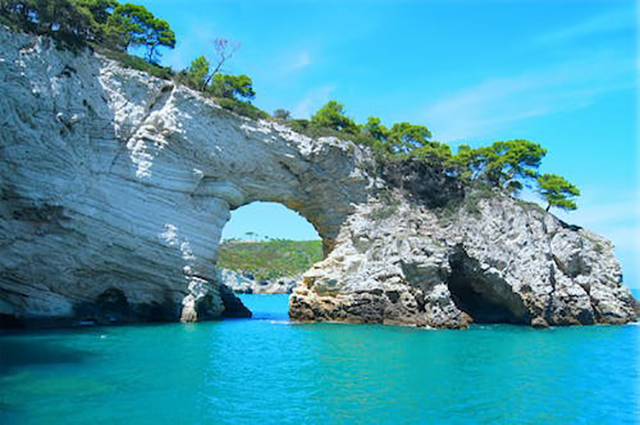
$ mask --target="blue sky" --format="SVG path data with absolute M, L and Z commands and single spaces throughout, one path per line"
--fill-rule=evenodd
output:
M 244 73 L 252 77 L 257 94 L 254 104 L 268 111 L 283 107 L 299 118 L 306 118 L 331 98 L 345 104 L 349 115 L 361 122 L 371 115 L 379 116 L 388 126 L 398 121 L 410 121 L 430 127 L 436 140 L 477 144 L 523 137 L 543 144 L 549 151 L 541 171 L 562 174 L 582 189 L 578 212 L 557 214 L 564 219 L 589 228 L 612 239 L 624 267 L 626 283 L 640 288 L 640 218 L 637 86 L 638 57 L 636 48 L 638 14 L 634 0 L 500 0 L 424 0 L 282 1 L 260 0 L 138 0 L 158 16 L 169 21 L 179 39 L 175 50 L 164 52 L 163 63 L 178 69 L 186 67 L 195 56 L 213 53 L 209 40 L 223 37 L 243 44 L 225 70 L 229 73 Z M 242 236 L 248 229 L 265 235 L 305 239 L 314 233 L 307 228 L 291 224 L 300 218 L 278 206 L 255 205 L 236 212 L 224 236 Z

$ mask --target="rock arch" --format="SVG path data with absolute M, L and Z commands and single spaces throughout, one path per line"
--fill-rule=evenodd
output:
M 316 227 L 329 256 L 308 272 L 290 300 L 293 319 L 412 324 L 437 327 L 465 327 L 474 317 L 462 309 L 468 298 L 456 305 L 449 287 L 454 247 L 462 247 L 473 268 L 504 287 L 525 313 L 518 315 L 534 325 L 604 322 L 623 323 L 635 319 L 635 302 L 621 282 L 621 273 L 609 241 L 499 194 L 476 201 L 472 212 L 461 206 L 448 216 L 438 209 L 446 205 L 451 193 L 462 200 L 459 186 L 438 186 L 426 167 L 389 169 L 390 175 L 379 175 L 367 150 L 337 139 L 311 140 L 276 122 L 251 120 L 231 114 L 189 89 L 127 69 L 98 56 L 61 51 L 37 37 L 12 33 L 0 26 L 0 135 L 0 319 L 5 324 L 90 320 L 102 322 L 220 318 L 233 298 L 216 283 L 214 267 L 218 241 L 231 209 L 255 201 L 279 202 L 300 213 Z
M 143 164 L 133 171 L 138 184 L 162 188 L 164 200 L 175 195 L 166 193 L 167 181 L 176 195 L 185 202 L 175 214 L 197 215 L 200 220 L 189 223 L 197 227 L 180 232 L 180 227 L 167 221 L 164 225 L 167 230 L 160 234 L 168 246 L 180 246 L 185 265 L 182 270 L 189 281 L 187 294 L 183 300 L 181 319 L 189 321 L 204 318 L 196 312 L 200 298 L 214 304 L 208 307 L 206 318 L 214 318 L 222 315 L 224 304 L 215 306 L 217 300 L 213 271 L 221 232 L 231 210 L 258 201 L 280 203 L 300 214 L 312 224 L 322 239 L 324 248 L 327 253 L 333 248 L 342 224 L 352 211 L 354 204 L 366 202 L 368 188 L 372 183 L 371 177 L 362 171 L 363 164 L 371 160 L 360 151 L 355 156 L 353 144 L 331 139 L 318 143 L 275 123 L 255 122 L 232 115 L 186 89 L 173 87 L 164 105 L 147 114 L 135 133 L 127 137 L 128 158 L 126 154 L 118 161 L 125 173 L 132 164 Z M 164 148 L 172 150 L 170 156 L 164 153 Z
M 277 123 L 244 119 L 228 112 L 190 90 L 139 72 L 119 68 L 115 63 L 90 55 L 59 51 L 39 39 L 1 29 L 0 38 L 3 54 L 0 111 L 5 118 L 2 134 L 2 211 L 1 282 L 0 315 L 31 320 L 101 318 L 106 315 L 87 313 L 109 304 L 103 301 L 118 293 L 118 310 L 112 314 L 114 320 L 196 319 L 200 316 L 220 317 L 225 309 L 214 276 L 218 240 L 230 210 L 255 201 L 279 202 L 298 212 L 315 226 L 328 252 L 334 246 L 340 227 L 356 203 L 365 202 L 371 178 L 361 170 L 368 158 L 351 144 L 332 139 L 317 143 Z M 207 300 L 207 308 L 197 307 L 200 299 Z

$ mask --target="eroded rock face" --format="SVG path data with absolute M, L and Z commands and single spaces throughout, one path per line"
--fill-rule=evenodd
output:
M 623 323 L 636 320 L 635 303 L 628 289 L 621 285 L 621 271 L 609 241 L 585 230 L 568 225 L 533 205 L 517 201 L 498 193 L 476 199 L 470 207 L 461 205 L 453 209 L 432 209 L 406 201 L 406 196 L 395 195 L 401 201 L 393 207 L 373 202 L 360 206 L 348 219 L 336 241 L 336 249 L 322 262 L 317 264 L 303 276 L 303 284 L 297 287 L 290 301 L 291 314 L 294 319 L 406 324 L 442 328 L 466 327 L 470 323 L 510 323 L 537 326 L 607 323 Z
M 186 321 L 248 316 L 236 297 L 216 277 L 215 263 L 219 238 L 231 210 L 257 200 L 283 203 L 306 217 L 322 237 L 328 257 L 305 274 L 290 300 L 291 317 L 298 320 L 334 320 L 458 328 L 476 322 L 508 322 L 538 326 L 635 321 L 634 301 L 622 282 L 611 243 L 586 231 L 569 227 L 550 215 L 498 194 L 446 214 L 448 200 L 469 202 L 459 186 L 418 166 L 404 171 L 389 169 L 383 180 L 367 172 L 375 168 L 368 151 L 335 139 L 310 140 L 277 123 L 252 121 L 230 114 L 191 90 L 121 67 L 103 58 L 57 50 L 48 40 L 0 31 L 0 267 L 0 320 L 5 325 L 37 323 L 76 323 L 81 320 L 112 323 L 182 319 Z M 431 187 L 418 184 L 426 174 Z
M 361 171 L 367 156 L 349 144 L 330 139 L 318 144 L 275 123 L 251 121 L 229 113 L 190 90 L 136 71 L 122 69 L 112 62 L 86 53 L 78 55 L 56 49 L 48 40 L 0 30 L 0 264 L 0 315 L 6 323 L 93 320 L 98 322 L 129 321 L 221 318 L 228 309 L 216 278 L 215 264 L 218 242 L 230 210 L 257 200 L 279 202 L 303 214 L 317 229 L 328 249 L 332 246 L 342 223 L 352 210 L 352 203 L 364 202 L 371 179 Z M 118 315 L 102 302 L 108 294 L 119 294 Z

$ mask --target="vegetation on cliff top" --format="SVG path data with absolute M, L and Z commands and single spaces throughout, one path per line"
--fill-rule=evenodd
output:
M 432 134 L 427 127 L 406 122 L 396 123 L 390 128 L 384 126 L 379 117 L 369 117 L 366 123 L 358 124 L 346 115 L 344 105 L 332 100 L 320 109 L 308 120 L 292 120 L 288 121 L 293 129 L 313 137 L 324 136 L 335 136 L 369 146 L 376 154 L 379 163 L 386 167 L 395 162 L 417 161 L 427 165 L 449 179 L 455 179 L 463 185 L 478 184 L 497 188 L 514 196 L 526 187 L 537 191 L 548 204 L 547 209 L 554 207 L 574 211 L 577 207 L 574 199 L 580 195 L 579 189 L 567 181 L 564 177 L 552 174 L 539 174 L 538 170 L 547 152 L 540 144 L 523 139 L 516 139 L 505 141 L 497 141 L 490 145 L 474 148 L 466 144 L 460 145 L 456 153 L 452 153 L 449 145 L 432 139 Z
M 307 270 L 315 263 L 323 259 L 322 241 L 318 240 L 306 241 L 283 240 L 257 241 L 249 241 L 227 240 L 219 245 L 218 256 L 218 267 L 251 274 L 258 280 L 299 275 Z
M 214 99 L 223 108 L 254 119 L 273 119 L 286 124 L 296 131 L 314 138 L 332 136 L 368 146 L 374 151 L 381 166 L 395 162 L 417 161 L 426 164 L 449 179 L 455 179 L 463 184 L 478 183 L 497 188 L 514 195 L 526 187 L 537 191 L 547 203 L 547 210 L 552 207 L 570 210 L 577 209 L 575 198 L 580 195 L 579 189 L 561 176 L 537 173 L 547 151 L 539 144 L 522 139 L 495 142 L 489 146 L 473 147 L 461 144 L 453 154 L 449 145 L 432 139 L 432 135 L 428 127 L 407 122 L 395 123 L 388 129 L 378 117 L 369 117 L 366 123 L 358 124 L 346 114 L 345 106 L 332 99 L 307 120 L 291 118 L 291 114 L 282 108 L 275 111 L 273 117 L 251 104 L 256 95 L 251 78 L 246 75 L 226 75 L 221 72 L 224 64 L 233 57 L 240 45 L 224 39 L 212 40 L 213 60 L 203 56 L 196 57 L 187 69 L 177 72 L 160 66 L 160 48 L 174 48 L 176 41 L 175 34 L 167 22 L 156 17 L 143 6 L 130 3 L 119 4 L 117 0 L 0 0 L 0 23 L 29 32 L 48 35 L 59 41 L 59 45 L 73 48 L 92 46 L 106 56 L 119 61 L 125 66 L 144 71 L 161 78 L 171 78 Z M 129 54 L 130 49 L 144 49 L 144 59 Z

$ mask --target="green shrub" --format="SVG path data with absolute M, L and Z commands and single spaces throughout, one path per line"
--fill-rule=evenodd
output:
M 269 117 L 269 114 L 255 106 L 247 102 L 240 101 L 235 99 L 223 98 L 215 98 L 215 100 L 221 107 L 225 109 L 246 117 L 257 120 L 260 119 L 265 119 Z
M 495 188 L 490 184 L 485 182 L 475 181 L 467 181 L 465 187 L 464 196 L 457 200 L 453 200 L 441 207 L 434 209 L 434 212 L 442 219 L 449 220 L 456 216 L 458 212 L 465 211 L 476 217 L 480 217 L 481 213 L 479 206 L 481 200 L 491 198 L 494 194 L 494 190 L 500 190 Z
M 167 67 L 163 67 L 155 64 L 146 62 L 145 60 L 139 57 L 127 54 L 128 53 L 102 48 L 96 48 L 97 51 L 108 58 L 116 61 L 124 67 L 145 72 L 153 76 L 167 80 L 173 79 L 174 74 L 173 70 Z
M 322 244 L 321 240 L 307 241 L 277 240 L 273 241 L 254 242 L 226 241 L 219 245 L 217 266 L 240 272 L 245 271 L 251 273 L 259 280 L 263 279 L 293 276 L 303 273 L 315 263 L 322 260 L 323 256 Z

